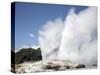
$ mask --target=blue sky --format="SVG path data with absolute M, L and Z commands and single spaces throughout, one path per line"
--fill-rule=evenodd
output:
M 81 11 L 87 8 L 86 6 L 81 6 L 67 5 L 47 4 L 33 3 L 17 2 L 16 1 L 15 10 L 15 49 L 18 49 L 24 45 L 26 45 L 30 47 L 34 45 L 38 45 L 38 32 L 47 21 L 56 19 L 57 18 L 62 18 L 64 20 L 68 13 L 71 8 L 75 8 L 75 12 L 78 14 Z

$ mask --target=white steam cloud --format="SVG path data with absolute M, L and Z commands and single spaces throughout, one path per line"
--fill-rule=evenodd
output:
M 40 34 L 39 39 L 40 46 L 42 51 L 43 60 L 57 59 L 62 60 L 70 60 L 75 63 L 81 64 L 92 65 L 97 63 L 97 8 L 95 7 L 90 7 L 82 11 L 78 14 L 75 13 L 75 9 L 71 9 L 68 15 L 67 15 L 65 20 L 64 21 L 61 19 L 55 19 L 57 20 L 47 22 L 40 31 L 39 34 Z
M 61 37 L 64 25 L 64 24 L 63 20 L 59 18 L 60 19 L 55 19 L 54 21 L 50 21 L 45 24 L 42 29 L 39 33 L 40 34 L 39 39 L 39 41 L 42 52 L 43 59 L 45 60 L 49 59 L 47 60 L 52 59 L 56 59 L 57 57 L 57 53 L 59 49 Z

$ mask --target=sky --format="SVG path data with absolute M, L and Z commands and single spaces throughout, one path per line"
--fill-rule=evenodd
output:
M 64 20 L 69 12 L 70 9 L 75 8 L 75 13 L 77 14 L 81 11 L 88 8 L 87 6 L 82 6 L 66 5 L 50 4 L 33 3 L 21 2 L 16 2 L 15 5 L 15 49 L 17 50 L 23 47 L 31 47 L 35 45 L 35 46 L 39 45 L 38 40 L 39 35 L 39 31 L 42 27 L 47 21 L 51 21 L 57 18 L 62 18 Z

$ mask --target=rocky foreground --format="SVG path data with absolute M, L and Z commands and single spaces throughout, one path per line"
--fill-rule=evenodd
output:
M 67 61 L 63 60 L 51 60 L 49 61 L 42 61 L 32 62 L 28 62 L 21 64 L 15 65 L 15 72 L 18 73 L 26 73 L 39 72 L 44 72 L 57 71 L 63 71 L 69 69 L 74 69 L 85 68 L 85 65 L 81 64 L 73 64 L 72 62 L 65 60 Z

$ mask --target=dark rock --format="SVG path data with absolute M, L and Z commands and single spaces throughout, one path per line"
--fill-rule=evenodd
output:
M 93 64 L 93 66 L 97 66 L 97 64 Z
M 77 68 L 83 68 L 87 67 L 83 64 L 80 64 L 75 67 Z
M 70 66 L 66 66 L 66 69 L 70 69 Z
M 47 65 L 46 64 L 45 69 L 52 69 L 56 71 L 60 69 L 59 68 L 62 66 L 58 65 Z

